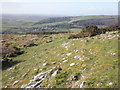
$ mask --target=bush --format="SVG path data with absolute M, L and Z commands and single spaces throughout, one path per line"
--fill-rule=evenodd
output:
M 90 36 L 95 36 L 93 35 L 101 34 L 101 33 L 100 29 L 96 26 L 94 25 L 90 25 L 92 26 L 87 26 L 84 28 L 83 29 L 82 33 L 86 33 L 86 32 L 90 34 Z
M 87 26 L 84 28 L 83 29 L 81 32 L 75 35 L 70 35 L 68 39 L 75 38 L 82 38 L 90 36 L 94 36 L 98 34 L 101 34 L 102 32 L 97 26 L 93 25 L 91 26 Z
M 13 57 L 17 55 L 19 55 L 25 52 L 23 51 L 19 48 L 15 46 L 8 46 L 4 45 L 4 47 L 3 45 L 1 50 L 3 51 L 1 53 L 3 58 L 8 57 Z

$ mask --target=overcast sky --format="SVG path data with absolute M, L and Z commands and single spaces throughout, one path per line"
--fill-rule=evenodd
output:
M 47 15 L 64 15 L 71 16 L 76 15 L 74 16 L 85 15 L 117 15 L 118 13 L 118 0 L 89 0 L 89 3 L 88 0 L 3 0 L 2 2 L 1 0 L 2 7 L 1 7 L 2 9 L 2 13 L 5 14 L 30 14 Z

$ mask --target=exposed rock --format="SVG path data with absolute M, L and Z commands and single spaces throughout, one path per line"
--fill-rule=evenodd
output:
M 75 64 L 76 63 L 71 63 L 70 66 L 74 66 Z
M 97 86 L 100 86 L 98 83 Z
M 10 77 L 9 79 L 14 79 L 14 77 Z
M 52 42 L 52 40 L 51 40 L 47 41 L 45 42 L 48 43 Z
M 62 58 L 62 60 L 65 60 L 65 58 Z
M 109 85 L 112 85 L 114 83 L 110 82 Z
M 13 85 L 17 84 L 20 80 L 16 80 L 18 81 L 14 81 Z
M 65 54 L 68 56 L 69 56 L 73 53 L 71 52 L 69 53 Z
M 51 76 L 54 77 L 57 75 L 58 71 L 57 69 Z
M 40 88 L 41 86 L 41 84 L 43 81 L 48 75 L 50 73 L 56 68 L 54 66 L 54 68 L 49 70 L 45 72 L 42 72 L 38 74 L 31 79 L 28 84 L 20 86 L 22 87 L 20 88 Z
M 56 64 L 56 62 L 52 62 L 51 64 Z
M 75 52 L 78 52 L 80 50 L 75 50 Z
M 115 53 L 111 53 L 111 55 L 115 56 L 117 54 Z
M 28 75 L 28 73 L 25 73 L 22 77 L 22 79 Z
M 38 70 L 36 68 L 33 70 Z
M 82 58 L 78 55 L 77 55 L 72 58 L 82 60 Z
M 14 69 L 16 69 L 16 67 L 12 67 L 8 69 L 8 71 Z
M 69 60 L 64 60 L 63 63 L 67 62 Z
M 80 88 L 82 88 L 85 84 L 85 82 L 83 82 L 80 84 Z
M 13 85 L 14 85 L 21 81 L 24 77 L 28 75 L 28 73 L 26 73 L 18 80 L 14 81 Z M 13 79 L 14 79 L 14 77 L 10 78 Z
M 49 65 L 48 64 L 48 63 L 44 63 L 43 66 Z

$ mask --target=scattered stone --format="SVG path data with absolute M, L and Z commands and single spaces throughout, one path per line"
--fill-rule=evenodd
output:
M 16 69 L 16 67 L 12 67 L 8 69 L 8 71 L 14 69 L 12 70 Z
M 78 55 L 77 55 L 72 58 L 82 60 L 82 58 Z
M 120 37 L 120 35 L 115 35 L 118 37 Z
M 65 46 L 66 49 L 68 49 L 68 46 Z
M 69 56 L 73 53 L 71 52 L 69 53 L 65 54 L 68 56 Z
M 25 73 L 22 77 L 23 78 L 27 76 L 28 74 L 29 73 Z
M 14 79 L 14 77 L 10 77 L 9 79 Z
M 85 40 L 82 39 L 81 41 L 83 42 Z
M 80 88 L 82 88 L 85 84 L 85 82 L 83 82 L 80 84 Z
M 97 86 L 100 86 L 98 83 Z
M 115 53 L 111 53 L 111 55 L 115 56 L 117 54 Z
M 112 35 L 108 35 L 107 38 L 112 38 L 114 36 Z
M 14 81 L 13 85 L 17 84 L 19 81 L 19 80 L 15 81 Z
M 67 62 L 69 60 L 64 60 L 63 63 Z
M 56 64 L 56 62 L 52 62 L 51 64 Z
M 74 66 L 75 64 L 76 63 L 71 63 L 70 66 Z
M 112 85 L 114 83 L 110 82 L 109 85 Z
M 86 77 L 82 75 L 81 75 L 82 78 Z
M 54 72 L 52 71 L 56 68 L 54 66 L 54 68 L 49 70 L 45 72 L 42 72 L 38 74 L 31 79 L 28 84 L 22 85 L 21 88 L 40 88 L 41 86 L 41 84 L 48 75 L 52 72 Z M 16 81 L 15 83 L 17 83 Z
M 40 69 L 41 72 L 43 69 Z
M 36 68 L 33 70 L 38 70 Z
M 65 60 L 65 58 L 62 58 L 62 60 Z
M 58 71 L 57 69 L 51 76 L 54 77 L 57 75 Z
M 80 50 L 75 50 L 75 52 L 78 52 Z
M 8 86 L 3 87 L 6 88 L 8 88 Z
M 49 65 L 48 64 L 48 63 L 44 63 L 43 66 Z

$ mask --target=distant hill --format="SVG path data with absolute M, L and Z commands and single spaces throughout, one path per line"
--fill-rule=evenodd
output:
M 91 25 L 96 25 L 100 27 L 111 25 L 113 25 L 117 24 L 118 21 L 117 16 L 108 16 L 101 15 L 97 16 L 79 16 L 63 17 L 50 17 L 34 16 L 11 16 L 5 17 L 4 15 L 3 20 L 3 27 L 2 29 L 3 33 L 17 33 L 34 32 L 57 32 L 66 31 L 70 31 L 74 32 L 73 28 L 74 29 L 77 30 L 83 28 L 84 26 Z

